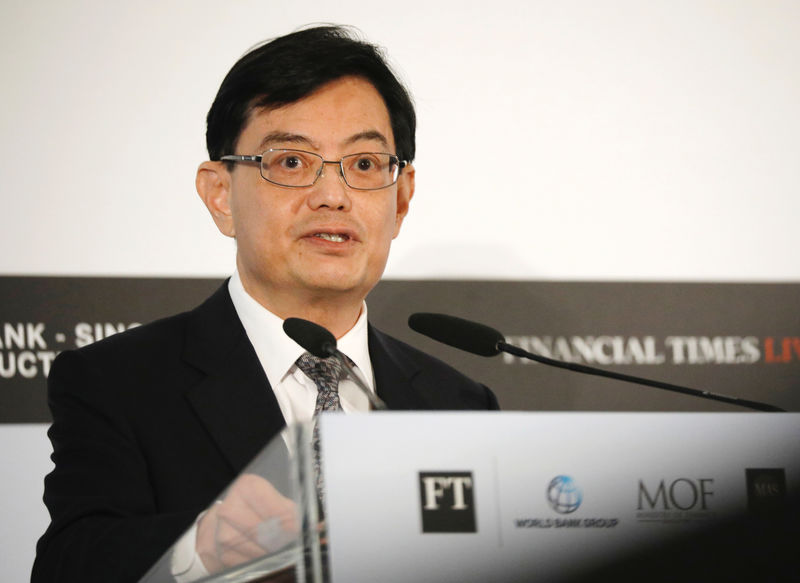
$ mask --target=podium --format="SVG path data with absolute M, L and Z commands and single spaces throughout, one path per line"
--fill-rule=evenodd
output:
M 800 491 L 800 413 L 595 413 L 451 412 L 375 412 L 367 414 L 324 414 L 320 419 L 325 500 L 318 505 L 310 451 L 310 425 L 290 426 L 258 455 L 208 512 L 222 506 L 239 481 L 250 479 L 269 483 L 282 502 L 268 501 L 261 520 L 238 540 L 224 537 L 219 544 L 234 547 L 246 538 L 264 551 L 262 555 L 198 580 L 206 582 L 283 581 L 348 583 L 410 581 L 441 582 L 503 581 L 664 580 L 752 574 L 759 580 L 790 580 L 800 571 L 798 495 Z M 171 581 L 178 550 L 173 546 L 145 577 L 143 582 Z

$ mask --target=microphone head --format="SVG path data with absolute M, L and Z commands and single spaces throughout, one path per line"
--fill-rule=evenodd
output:
M 335 354 L 337 345 L 336 340 L 332 333 L 324 327 L 310 321 L 298 318 L 287 318 L 283 324 L 283 328 L 286 334 L 306 350 L 313 355 L 322 358 L 326 358 Z
M 408 321 L 409 327 L 415 331 L 453 347 L 461 349 L 482 356 L 493 356 L 499 354 L 498 342 L 505 342 L 504 336 L 498 331 L 485 325 L 449 315 L 430 313 L 415 313 L 410 316 Z

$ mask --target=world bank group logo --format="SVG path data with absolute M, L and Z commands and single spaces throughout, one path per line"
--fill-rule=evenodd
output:
M 619 517 L 613 516 L 596 514 L 582 517 L 569 516 L 581 507 L 583 500 L 582 490 L 571 476 L 565 475 L 557 475 L 547 483 L 546 494 L 546 499 L 551 509 L 562 516 L 521 516 L 514 519 L 514 525 L 516 529 L 523 529 L 533 532 L 546 530 L 579 529 L 599 531 L 617 527 L 620 521 Z M 588 512 L 603 511 L 602 501 L 598 502 L 597 496 L 593 496 Z
M 580 506 L 582 502 L 582 491 L 577 485 L 572 477 L 564 475 L 560 475 L 553 478 L 548 485 L 547 490 L 547 500 L 553 510 L 560 514 L 569 514 L 575 512 Z

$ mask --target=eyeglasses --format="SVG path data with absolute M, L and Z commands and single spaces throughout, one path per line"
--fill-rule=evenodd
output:
M 369 152 L 347 155 L 336 161 L 325 160 L 320 155 L 302 150 L 286 149 L 270 149 L 259 155 L 250 156 L 244 155 L 227 155 L 220 157 L 221 161 L 240 163 L 259 163 L 261 175 L 265 180 L 280 186 L 297 188 L 313 186 L 321 175 L 325 164 L 335 164 L 339 166 L 340 174 L 346 184 L 353 189 L 362 190 L 376 190 L 389 187 L 397 181 L 401 169 L 407 165 L 407 161 L 402 161 L 394 154 Z

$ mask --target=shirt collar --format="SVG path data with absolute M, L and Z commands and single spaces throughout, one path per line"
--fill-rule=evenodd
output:
M 304 352 L 303 348 L 286 335 L 282 328 L 283 320 L 256 301 L 243 287 L 238 271 L 235 271 L 229 281 L 228 288 L 233 304 L 247 335 L 253 346 L 269 381 L 272 386 L 277 386 L 287 374 L 292 371 L 296 360 Z M 374 390 L 372 370 L 368 347 L 367 303 L 363 302 L 361 312 L 355 325 L 343 336 L 337 340 L 337 348 L 350 358 L 361 372 L 369 387 Z

